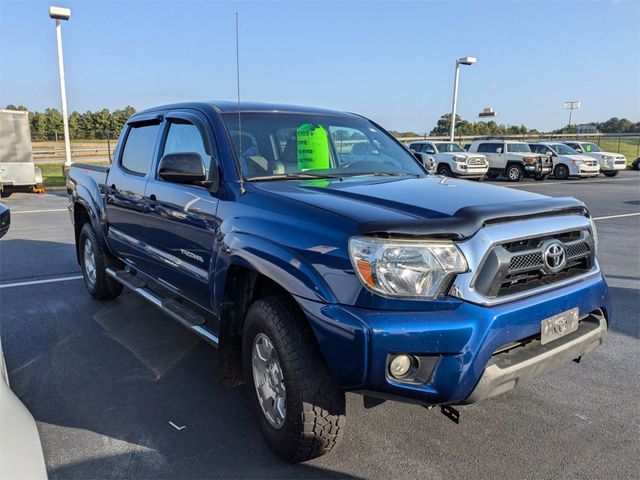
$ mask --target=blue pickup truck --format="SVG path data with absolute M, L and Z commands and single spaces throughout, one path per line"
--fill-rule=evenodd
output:
M 368 408 L 390 399 L 438 407 L 456 421 L 459 405 L 472 404 L 511 390 L 520 383 L 578 359 L 602 343 L 610 316 L 610 295 L 596 258 L 597 232 L 585 205 L 572 198 L 552 198 L 523 191 L 428 174 L 416 157 L 377 124 L 359 115 L 312 108 L 248 103 L 205 102 L 176 104 L 149 109 L 131 116 L 122 132 L 110 168 L 73 164 L 68 175 L 69 212 L 74 226 L 78 261 L 91 296 L 105 301 L 119 295 L 124 285 L 218 348 L 220 381 L 227 386 L 247 384 L 266 442 L 284 459 L 297 463 L 323 454 L 335 447 L 345 427 L 345 392 L 361 393 Z

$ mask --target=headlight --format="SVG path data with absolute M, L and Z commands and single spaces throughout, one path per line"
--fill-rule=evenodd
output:
M 615 157 L 604 155 L 602 156 L 603 160 L 608 161 L 614 160 L 612 159 Z
M 576 160 L 572 160 L 572 163 L 575 165 L 583 165 L 583 160 L 577 159 Z
M 455 156 L 453 157 L 454 161 L 458 162 L 462 162 L 465 161 L 465 157 L 461 156 Z
M 365 286 L 379 294 L 397 297 L 413 297 L 434 298 L 440 294 L 441 287 L 456 274 L 466 272 L 468 268 L 466 260 L 460 250 L 451 241 L 419 241 L 378 239 L 362 237 L 352 237 L 349 243 L 349 250 L 351 261 L 358 276 Z
M 535 162 L 536 159 L 533 157 L 524 157 L 523 160 L 523 162 L 527 164 L 531 164 Z

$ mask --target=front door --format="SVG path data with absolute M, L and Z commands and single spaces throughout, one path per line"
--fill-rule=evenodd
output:
M 214 248 L 215 237 L 219 223 L 217 216 L 218 199 L 205 186 L 170 183 L 158 177 L 158 161 L 146 186 L 145 197 L 148 207 L 146 219 L 145 239 L 152 262 L 152 270 L 157 280 L 192 301 L 207 309 L 211 308 L 209 279 L 215 259 Z M 217 151 L 212 131 L 207 120 L 197 112 L 188 109 L 167 113 L 159 157 L 174 153 L 198 153 L 203 160 L 209 179 L 217 174 Z

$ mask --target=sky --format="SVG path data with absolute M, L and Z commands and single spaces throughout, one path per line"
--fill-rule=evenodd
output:
M 496 122 L 549 130 L 567 125 L 568 112 L 562 109 L 564 101 L 581 100 L 581 109 L 574 113 L 574 123 L 605 120 L 614 116 L 640 121 L 640 0 L 600 1 L 499 1 L 341 2 L 89 1 L 59 1 L 58 5 L 72 8 L 71 20 L 62 24 L 66 82 L 69 111 L 124 108 L 128 104 L 138 109 L 178 101 L 215 99 L 236 100 L 235 13 L 240 17 L 240 83 L 242 100 L 299 104 L 358 112 L 393 130 L 429 132 L 442 114 L 450 112 L 456 57 L 477 56 L 477 64 L 461 68 L 458 113 L 465 119 L 475 121 L 483 107 L 492 107 L 497 113 Z M 47 15 L 50 2 L 0 0 L 0 105 L 22 104 L 35 111 L 51 107 L 61 109 L 54 23 Z

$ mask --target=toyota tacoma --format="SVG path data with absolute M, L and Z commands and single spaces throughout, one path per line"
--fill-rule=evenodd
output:
M 345 392 L 362 393 L 366 407 L 391 399 L 437 407 L 456 420 L 459 405 L 472 404 L 511 390 L 520 383 L 580 358 L 603 342 L 610 315 L 610 296 L 596 257 L 597 237 L 595 226 L 584 204 L 572 198 L 552 198 L 528 192 L 431 175 L 406 148 L 375 123 L 359 115 L 311 108 L 248 103 L 202 102 L 156 107 L 133 115 L 123 129 L 110 167 L 72 165 L 68 175 L 69 212 L 74 226 L 77 255 L 88 291 L 97 299 L 113 299 L 126 287 L 217 348 L 219 380 L 230 387 L 246 383 L 262 432 L 269 446 L 287 461 L 304 461 L 332 450 L 345 428 Z

